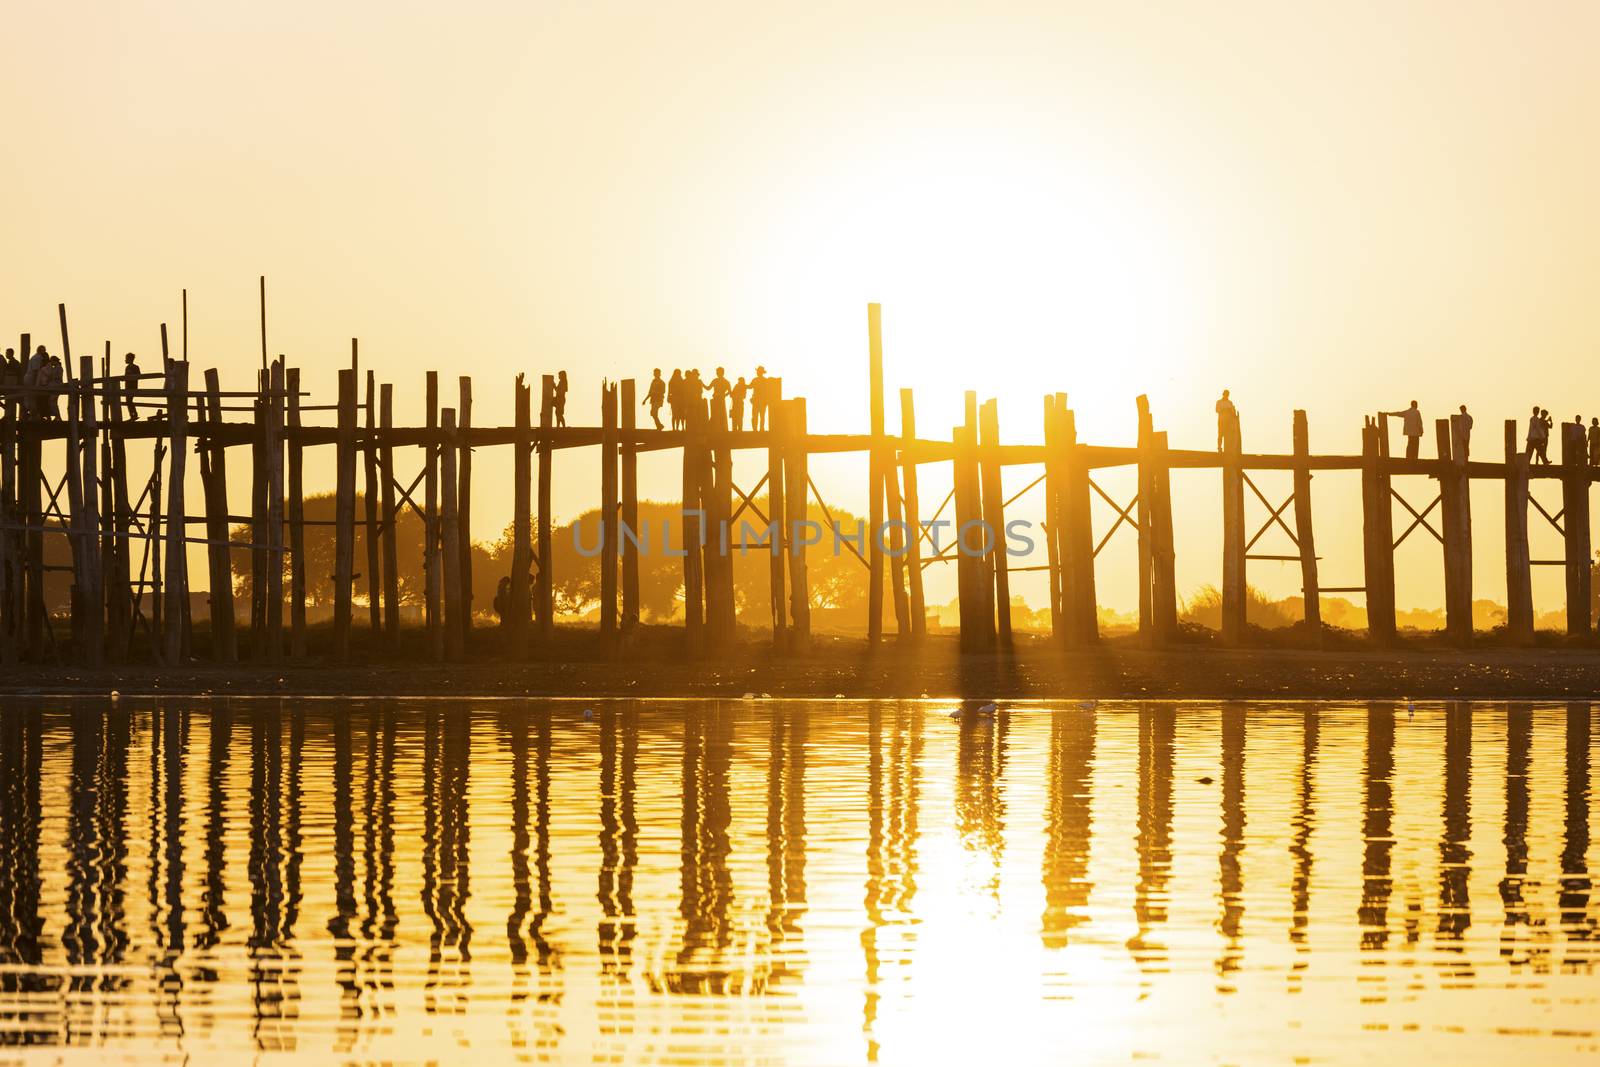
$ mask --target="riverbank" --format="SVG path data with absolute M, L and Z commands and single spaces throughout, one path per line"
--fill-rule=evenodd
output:
M 434 665 L 421 655 L 406 660 L 340 664 L 324 660 L 275 667 L 246 663 L 226 667 L 198 661 L 176 669 L 143 665 L 101 668 L 22 665 L 0 674 L 0 694 L 244 695 L 359 696 L 741 697 L 747 694 L 802 698 L 943 698 L 1050 699 L 1117 698 L 1220 699 L 1237 698 L 1600 699 L 1600 652 L 1586 648 L 1484 649 L 1460 651 L 1431 647 L 1315 651 L 1288 649 L 1227 650 L 1192 646 L 1152 652 L 1115 639 L 1088 650 L 1064 652 L 1043 640 L 1022 639 L 1014 656 L 959 654 L 954 636 L 941 635 L 906 649 L 891 639 L 874 652 L 859 638 L 821 637 L 806 657 L 774 657 L 765 642 L 748 641 L 720 659 L 688 660 L 671 641 L 644 642 L 618 661 L 597 660 L 583 641 L 546 659 L 511 664 L 488 656 L 464 664 Z

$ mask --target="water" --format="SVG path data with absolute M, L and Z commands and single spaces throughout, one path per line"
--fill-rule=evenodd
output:
M 99 1060 L 670 1063 L 1323 1062 L 1592 1062 L 1600 1052 L 1600 913 L 1590 877 L 1594 711 L 1590 705 L 1466 705 L 1172 704 L 1022 707 L 993 720 L 952 721 L 934 704 L 644 702 L 585 705 L 543 701 L 165 701 L 10 703 L 0 709 L 0 1061 L 60 1058 L 63 1046 L 89 1046 Z

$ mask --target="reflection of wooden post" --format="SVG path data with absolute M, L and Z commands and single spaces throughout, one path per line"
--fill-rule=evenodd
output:
M 531 495 L 531 388 L 519 373 L 515 383 L 513 493 L 512 567 L 504 621 L 509 637 L 509 653 L 512 659 L 521 659 L 527 655 L 531 598 L 530 571 L 532 566 Z
M 1311 472 L 1309 464 L 1309 441 L 1307 417 L 1304 410 L 1295 410 L 1293 418 L 1293 444 L 1295 460 L 1293 479 L 1295 526 L 1301 564 L 1305 627 L 1312 647 L 1320 647 L 1323 636 L 1320 609 L 1320 586 L 1312 517 Z
M 366 546 L 366 584 L 369 600 L 369 623 L 374 645 L 378 645 L 377 636 L 382 628 L 384 583 L 379 534 L 379 501 L 382 490 L 379 481 L 377 432 L 377 390 L 374 372 L 369 369 L 366 374 L 364 413 L 365 439 L 362 450 L 364 479 L 363 483 L 364 539 Z
M 185 516 L 184 479 L 187 450 L 187 399 L 188 363 L 172 363 L 167 370 L 167 414 L 171 445 L 170 478 L 167 507 L 167 549 L 165 582 L 164 653 L 168 666 L 182 662 L 184 647 L 184 622 L 188 591 L 185 536 L 186 526 Z
M 1507 636 L 1514 645 L 1531 645 L 1533 638 L 1533 618 L 1528 520 L 1528 456 L 1518 444 L 1518 426 L 1516 420 L 1506 420 L 1504 425 L 1506 477 L 1504 485 L 1507 594 Z
M 553 637 L 553 581 L 551 492 L 552 488 L 552 441 L 551 436 L 555 379 L 550 375 L 543 375 L 541 384 L 540 439 L 538 456 L 537 515 L 537 579 L 535 595 L 535 612 L 537 619 L 537 632 L 541 643 L 547 646 Z
M 287 419 L 291 431 L 287 445 L 287 531 L 290 553 L 290 656 L 302 660 L 307 654 L 307 563 L 305 551 L 305 521 L 303 485 L 304 445 L 301 436 L 300 381 L 298 368 L 287 368 L 285 372 Z
M 787 617 L 785 572 L 788 531 L 785 512 L 785 476 L 783 462 L 784 454 L 782 380 L 774 378 L 768 388 L 765 429 L 768 446 L 767 455 L 769 535 L 771 539 L 769 563 L 770 612 L 774 649 L 781 652 L 787 649 Z
M 447 662 L 458 662 L 462 659 L 464 630 L 461 617 L 465 607 L 462 585 L 463 577 L 460 562 L 460 533 L 458 507 L 458 479 L 456 413 L 453 408 L 444 408 L 441 413 L 440 450 L 440 480 L 442 492 L 440 523 L 444 600 L 443 637 Z
M 1237 647 L 1244 643 L 1247 630 L 1247 590 L 1244 516 L 1243 471 L 1241 465 L 1241 434 L 1232 426 L 1226 426 L 1222 435 L 1222 516 L 1223 546 L 1220 635 L 1222 643 L 1230 647 Z
M 212 368 L 205 371 L 207 416 L 209 439 L 203 452 L 201 468 L 204 485 L 210 592 L 210 624 L 214 659 L 218 662 L 233 662 L 236 657 L 235 626 L 231 569 L 228 546 L 229 528 L 226 482 L 226 449 L 222 442 L 223 424 L 218 370 Z
M 802 397 L 784 402 L 783 430 L 788 443 L 784 463 L 786 476 L 785 505 L 789 523 L 790 645 L 792 651 L 799 653 L 808 652 L 811 646 L 809 587 L 806 558 L 805 530 L 801 528 L 807 517 L 809 496 L 806 401 Z
M 1580 424 L 1560 423 L 1563 501 L 1564 507 L 1563 525 L 1565 544 L 1567 611 L 1567 631 L 1569 635 L 1588 635 L 1592 630 L 1591 607 L 1591 568 L 1594 558 L 1591 546 L 1589 495 L 1589 474 L 1584 427 Z
M 1013 647 L 1009 585 L 1009 569 L 1005 546 L 1004 494 L 1000 459 L 997 402 L 991 398 L 983 404 L 980 414 L 981 469 L 981 505 L 983 521 L 989 530 L 990 558 L 998 646 L 1003 651 L 1011 651 Z
M 640 608 L 639 544 L 635 541 L 640 536 L 638 511 L 636 422 L 637 402 L 635 379 L 630 378 L 620 381 L 620 406 L 622 437 L 620 448 L 621 515 L 619 528 L 622 578 L 622 605 L 621 624 L 625 635 L 639 624 Z
M 618 519 L 618 395 L 615 385 L 603 382 L 601 408 L 602 419 L 600 488 L 601 498 L 598 516 L 600 543 L 600 632 L 602 651 L 608 655 L 614 652 L 617 629 L 617 569 L 619 554 L 617 523 Z
M 338 374 L 336 449 L 336 506 L 334 596 L 334 632 L 335 656 L 340 659 L 348 659 L 352 608 L 354 540 L 356 382 L 354 369 L 341 369 Z
M 869 352 L 869 410 L 870 414 L 868 540 L 869 587 L 868 608 L 868 642 L 875 645 L 882 637 L 884 555 L 880 546 L 880 536 L 884 518 L 885 428 L 881 328 L 881 304 L 868 303 Z
M 914 396 L 910 387 L 900 390 L 904 501 L 905 516 L 908 528 L 908 548 L 905 561 L 908 575 L 908 606 L 913 636 L 920 638 L 926 635 L 926 615 L 920 545 L 920 512 L 919 508 L 917 459 L 913 451 L 916 438 Z
M 470 436 L 472 425 L 472 382 L 470 376 L 459 376 L 459 405 L 457 411 L 458 456 L 457 531 L 462 606 L 459 614 L 463 651 L 467 647 L 472 629 L 473 601 L 473 579 L 471 527 L 472 451 Z
M 397 506 L 392 436 L 393 424 L 393 389 L 391 383 L 384 383 L 380 390 L 380 405 L 383 533 L 382 542 L 384 580 L 384 623 L 388 645 L 392 651 L 398 652 L 400 644 L 400 612 L 398 558 L 398 526 L 400 514 Z
M 1465 427 L 1460 415 L 1436 421 L 1445 579 L 1447 633 L 1452 643 L 1462 647 L 1470 645 L 1472 634 L 1471 515 L 1466 459 L 1467 444 Z
M 440 549 L 439 502 L 439 476 L 440 446 L 438 434 L 438 380 L 436 371 L 427 371 L 425 382 L 425 403 L 426 421 L 424 483 L 425 488 L 424 523 L 425 623 L 429 654 L 436 661 L 443 661 L 446 651 L 441 604 L 442 582 Z

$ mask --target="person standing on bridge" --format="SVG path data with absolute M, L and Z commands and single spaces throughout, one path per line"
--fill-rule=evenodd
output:
M 50 358 L 44 345 L 40 344 L 26 363 L 22 381 L 26 393 L 23 406 L 25 411 L 30 418 L 41 417 L 43 406 L 43 396 L 36 390 L 43 384 Z
M 669 410 L 671 429 L 675 431 L 683 429 L 684 416 L 683 411 L 684 407 L 683 390 L 684 377 L 680 369 L 675 368 L 667 384 L 666 391 L 667 402 Z
M 715 376 L 709 384 L 711 399 L 711 411 L 713 420 L 723 425 L 727 424 L 728 417 L 727 400 L 732 387 L 725 376 L 725 368 L 719 366 L 715 370 Z
M 1229 389 L 1224 389 L 1220 398 L 1216 403 L 1215 408 L 1217 416 L 1217 451 L 1223 451 L 1226 442 L 1237 438 L 1239 427 L 1239 418 L 1237 408 L 1231 400 Z
M 1413 400 L 1409 408 L 1399 411 L 1386 411 L 1379 414 L 1399 416 L 1402 420 L 1402 431 L 1407 440 L 1406 459 L 1415 459 L 1419 457 L 1420 444 L 1424 431 L 1423 419 L 1417 401 Z
M 758 365 L 749 388 L 751 408 L 751 429 L 757 431 L 765 430 L 767 426 L 767 417 L 771 402 L 771 380 L 766 375 L 766 367 Z
M 666 398 L 666 384 L 662 378 L 661 368 L 655 368 L 643 403 L 648 406 L 656 429 L 664 429 L 658 414 Z
M 565 406 L 569 385 L 567 372 L 563 370 L 558 373 L 557 381 L 554 388 L 553 403 L 555 423 L 557 427 L 565 427 Z
M 738 432 L 743 429 L 745 405 L 746 398 L 749 388 L 744 377 L 740 375 L 730 392 L 731 404 L 731 429 Z
M 1462 403 L 1459 407 L 1461 422 L 1461 446 L 1464 460 L 1470 454 L 1470 437 L 1473 425 L 1473 418 L 1468 412 L 1466 405 Z
M 129 419 L 134 422 L 139 418 L 136 403 L 136 394 L 140 384 L 141 372 L 134 353 L 130 352 L 125 354 L 125 365 L 123 373 L 123 384 L 122 388 Z
M 1600 417 L 1594 417 L 1587 429 L 1587 446 L 1589 465 L 1594 466 L 1600 466 Z

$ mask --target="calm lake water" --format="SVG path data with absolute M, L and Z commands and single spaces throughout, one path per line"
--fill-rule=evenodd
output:
M 661 701 L 592 704 L 543 701 L 10 701 L 0 706 L 0 1061 L 74 1059 L 62 1046 L 94 1048 L 96 1060 L 681 1063 L 1339 1062 L 1595 1062 L 1600 1056 L 1600 914 L 1592 879 L 1594 707 L 1569 705 L 1144 704 L 1033 706 L 956 722 L 942 704 Z

